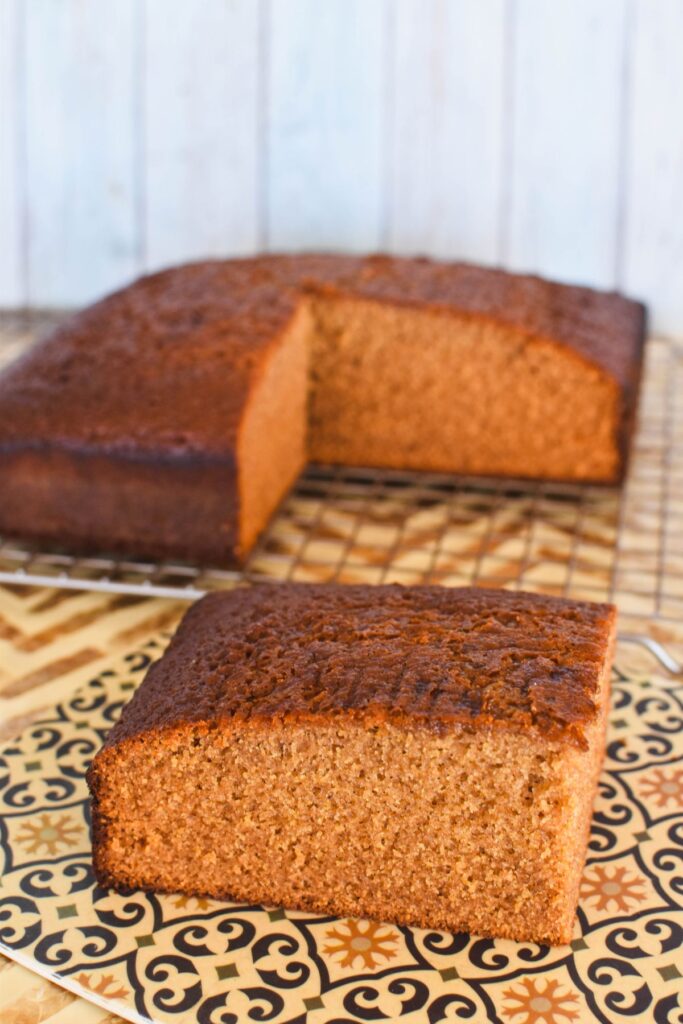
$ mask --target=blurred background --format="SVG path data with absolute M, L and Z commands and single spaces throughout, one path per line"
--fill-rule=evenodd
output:
M 382 250 L 469 259 L 625 291 L 650 303 L 656 330 L 683 332 L 683 0 L 108 0 L 0 0 L 0 306 L 60 307 L 84 303 L 148 270 L 189 259 L 285 249 Z

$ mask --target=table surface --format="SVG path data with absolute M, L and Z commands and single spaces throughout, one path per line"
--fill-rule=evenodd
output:
M 94 593 L 9 584 L 0 586 L 0 744 L 11 739 L 35 718 L 102 670 L 119 655 L 133 649 L 159 630 L 173 630 L 186 606 L 185 602 L 134 595 Z M 22 966 L 0 957 L 0 1020 L 5 1024 L 84 1024 L 121 1019 L 40 978 Z M 629 631 L 636 629 L 664 643 L 671 653 L 683 661 L 683 622 L 643 619 L 629 621 Z M 656 665 L 649 653 L 638 646 L 622 645 L 621 664 L 632 664 L 636 670 L 655 670 Z
M 186 606 L 184 602 L 20 586 L 1 586 L 0 591 L 0 747 L 7 743 L 32 720 L 93 677 L 119 655 L 135 648 L 159 630 L 173 630 Z M 0 1021 L 4 1024 L 94 1024 L 117 1021 L 118 1017 L 69 993 L 0 955 Z

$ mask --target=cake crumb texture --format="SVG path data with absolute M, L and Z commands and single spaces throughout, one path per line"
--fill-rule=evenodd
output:
M 81 312 L 0 374 L 0 532 L 87 551 L 106 551 L 241 564 L 307 460 L 481 475 L 618 483 L 623 478 L 634 420 L 645 330 L 644 307 L 621 296 L 465 264 L 381 256 L 274 256 L 196 263 L 150 275 Z
M 152 667 L 90 768 L 96 873 L 101 884 L 183 892 L 535 941 L 566 942 L 570 938 L 604 737 L 616 612 L 611 606 L 476 589 L 270 585 L 211 595 L 191 607 L 164 657 Z

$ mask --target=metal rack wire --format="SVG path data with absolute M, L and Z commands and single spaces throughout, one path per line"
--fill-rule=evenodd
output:
M 209 590 L 255 580 L 285 580 L 414 583 L 428 581 L 452 585 L 482 585 L 617 602 L 623 615 L 683 621 L 683 399 L 683 346 L 669 339 L 653 338 L 649 342 L 638 429 L 628 482 L 621 491 L 597 487 L 311 465 L 297 484 L 242 572 L 174 563 L 155 563 L 110 557 L 80 558 L 58 551 L 48 551 L 0 538 L 0 582 L 54 586 L 194 599 Z M 6 314 L 0 324 L 0 364 L 20 350 L 28 341 L 58 317 L 35 314 Z

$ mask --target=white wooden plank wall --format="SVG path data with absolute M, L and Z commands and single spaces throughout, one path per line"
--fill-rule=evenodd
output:
M 266 198 L 265 239 L 271 248 L 341 248 L 347 250 L 370 250 L 380 246 L 384 204 L 383 158 L 385 97 L 388 51 L 385 16 L 388 5 L 381 0 L 270 0 L 268 7 L 268 39 L 265 123 Z
M 631 72 L 628 104 L 625 219 L 620 278 L 625 288 L 648 299 L 652 305 L 654 323 L 666 330 L 683 331 L 683 0 L 639 0 L 635 7 L 631 34 Z
M 146 0 L 142 33 L 144 41 L 143 74 L 140 101 L 143 105 L 142 134 L 144 184 L 141 216 L 143 235 L 143 266 L 147 268 L 204 256 L 250 253 L 259 245 L 260 165 L 260 94 L 259 5 L 253 0 L 205 0 L 175 4 L 165 0 Z
M 553 0 L 552 4 L 530 0 L 517 0 L 513 37 L 511 103 L 510 202 L 504 227 L 503 259 L 513 268 L 541 268 L 552 277 L 571 280 L 586 280 L 609 289 L 616 284 L 615 274 L 618 213 L 620 198 L 622 56 L 624 52 L 624 18 L 627 6 L 620 0 Z
M 135 0 L 120 0 L 108 5 L 89 1 L 19 0 L 25 46 L 22 58 L 24 99 L 18 122 L 25 130 L 25 258 L 25 292 L 29 303 L 56 305 L 100 294 L 136 273 L 139 255 L 139 228 L 136 199 L 136 35 Z
M 71 305 L 89 301 L 144 271 L 187 259 L 274 249 L 336 248 L 355 251 L 379 248 L 477 260 L 626 291 L 649 301 L 657 329 L 683 333 L 683 0 L 301 0 L 57 0 L 0 0 L 0 305 Z
M 424 0 L 399 0 L 394 9 L 395 33 L 391 99 L 391 147 L 389 237 L 392 250 L 399 252 L 425 252 L 438 256 L 499 263 L 502 257 L 501 246 L 502 199 L 505 193 L 506 92 L 505 81 L 508 20 L 505 0 L 484 0 L 463 3 L 439 0 L 425 6 Z
M 21 305 L 26 301 L 24 253 L 24 215 L 25 211 L 23 179 L 24 161 L 24 133 L 21 122 L 22 96 L 21 66 L 24 44 L 19 6 L 23 0 L 0 0 L 0 305 Z

